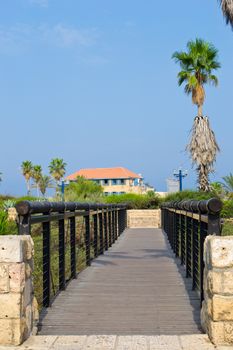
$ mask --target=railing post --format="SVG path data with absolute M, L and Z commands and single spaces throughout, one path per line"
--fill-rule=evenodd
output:
M 104 244 L 103 229 L 103 217 L 102 210 L 101 210 L 98 215 L 99 217 L 99 227 L 100 241 L 100 245 L 99 254 L 103 254 L 104 252 Z
M 89 210 L 88 215 L 85 216 L 85 241 L 86 257 L 86 265 L 89 266 L 90 266 L 91 263 L 90 258 L 90 212 Z
M 19 215 L 18 230 L 18 234 L 21 235 L 30 235 L 31 233 L 31 218 L 30 214 L 26 214 L 28 215 Z
M 71 278 L 75 278 L 74 279 L 77 277 L 76 270 L 76 222 L 75 217 L 72 217 L 68 220 L 70 221 L 70 247 L 71 271 Z
M 111 210 L 109 207 L 108 212 L 108 223 L 109 231 L 108 229 L 109 233 L 109 247 L 113 246 L 112 245 L 112 221 L 111 214 Z
M 94 257 L 98 257 L 98 214 L 94 214 L 93 216 L 94 226 Z
M 43 232 L 43 307 L 50 307 L 51 305 L 51 268 L 50 247 L 50 222 L 46 222 L 42 224 Z
M 112 225 L 112 243 L 115 243 L 115 221 L 114 210 L 112 206 L 111 211 Z
M 105 209 L 104 214 L 104 223 L 105 239 L 105 250 L 108 250 L 109 245 L 108 236 L 108 228 L 107 213 L 107 209 Z
M 59 221 L 59 290 L 64 290 L 65 288 L 65 247 L 65 234 L 64 219 L 60 220 Z

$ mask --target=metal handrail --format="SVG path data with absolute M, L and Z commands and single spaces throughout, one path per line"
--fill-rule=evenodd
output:
M 42 242 L 42 260 L 39 265 L 42 267 L 43 281 L 43 295 L 39 296 L 43 307 L 47 307 L 51 306 L 53 299 L 60 291 L 65 289 L 68 282 L 77 277 L 78 253 L 81 249 L 85 255 L 85 266 L 89 266 L 92 260 L 102 254 L 114 243 L 123 232 L 127 225 L 126 214 L 127 204 L 106 204 L 67 202 L 42 202 L 22 201 L 15 206 L 18 214 L 18 233 L 22 235 L 33 235 L 33 224 L 42 225 L 40 230 Z M 79 235 L 80 225 L 76 219 L 83 216 L 84 224 L 83 245 L 81 246 Z M 51 225 L 53 221 L 58 222 L 58 233 Z M 54 275 L 59 279 L 57 288 L 54 287 Z M 58 255 L 57 263 L 52 260 L 52 254 Z M 54 238 L 58 243 L 53 243 Z M 67 257 L 70 262 L 67 264 Z M 55 246 L 54 250 L 51 245 Z
M 203 299 L 203 285 L 204 259 L 203 255 L 204 251 L 204 242 L 207 235 L 221 235 L 221 225 L 220 214 L 222 207 L 222 202 L 217 198 L 212 198 L 208 200 L 187 200 L 166 202 L 161 205 L 161 218 L 162 228 L 167 235 L 169 243 L 177 258 L 180 258 L 182 266 L 184 265 L 186 272 L 186 277 L 192 279 L 192 286 L 193 290 L 197 290 L 200 296 L 201 303 Z

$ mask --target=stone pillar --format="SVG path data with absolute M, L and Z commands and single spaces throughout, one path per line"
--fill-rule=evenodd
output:
M 204 278 L 204 299 L 201 312 L 201 316 L 202 326 L 204 330 L 209 336 L 212 342 L 217 345 L 226 344 L 233 344 L 233 237 L 208 236 L 205 241 L 204 256 L 205 265 Z
M 13 236 L 0 236 L 0 345 L 18 345 L 28 338 L 33 331 L 35 321 L 38 317 L 37 303 L 34 297 L 32 278 L 33 262 L 33 242 L 31 236 Z

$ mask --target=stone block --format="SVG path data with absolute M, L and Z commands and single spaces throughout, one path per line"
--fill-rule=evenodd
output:
M 23 263 L 14 263 L 9 265 L 9 269 L 10 287 L 10 291 L 13 292 L 19 293 L 22 292 L 25 286 L 25 264 Z
M 25 323 L 25 319 L 0 319 L 0 344 L 5 345 L 19 345 L 22 343 L 23 339 Z
M 223 344 L 225 343 L 224 326 L 224 322 L 214 322 L 211 320 L 209 320 L 208 325 L 208 334 L 210 339 L 213 343 L 217 345 L 219 344 Z
M 233 322 L 224 322 L 224 338 L 225 342 L 230 343 L 228 344 L 233 344 Z
M 31 279 L 27 279 L 25 283 L 25 286 L 22 297 L 23 301 L 23 310 L 25 309 L 27 305 L 32 304 L 33 298 L 33 290 L 32 281 Z
M 212 301 L 212 317 L 213 321 L 233 321 L 233 296 L 227 296 L 217 295 L 217 294 L 213 296 Z
M 1 304 L 0 311 L 0 319 L 19 318 L 22 316 L 22 311 L 21 313 L 22 307 L 22 298 L 20 293 L 8 293 L 6 294 L 0 294 L 0 306 Z
M 205 257 L 207 265 L 208 265 L 214 268 L 228 268 L 233 267 L 233 237 L 223 237 L 211 236 L 213 237 L 208 238 L 206 246 L 206 255 Z
M 0 236 L 0 262 L 2 263 L 7 262 L 5 263 L 20 262 L 18 263 L 23 262 L 23 246 L 22 241 L 20 236 L 16 236 L 12 235 L 13 236 Z
M 233 295 L 233 269 L 219 269 L 217 270 L 215 269 L 211 271 L 210 270 L 207 276 L 207 290 L 212 294 L 216 294 Z
M 25 275 L 26 279 L 31 277 L 33 269 L 32 264 L 31 265 L 32 260 L 31 259 L 29 264 L 28 262 L 26 263 L 25 264 Z
M 31 236 L 29 235 L 22 235 L 21 238 L 23 242 L 23 249 L 24 257 L 24 261 L 32 259 L 32 258 L 34 255 L 34 243 Z
M 7 264 L 0 264 L 0 293 L 8 293 L 9 291 L 9 269 Z

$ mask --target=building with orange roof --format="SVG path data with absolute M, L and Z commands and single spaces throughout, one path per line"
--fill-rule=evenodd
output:
M 66 181 L 76 181 L 79 176 L 82 176 L 89 180 L 94 181 L 102 186 L 104 190 L 105 195 L 117 194 L 130 193 L 135 193 L 142 194 L 154 189 L 144 184 L 144 180 L 141 174 L 134 173 L 126 168 L 122 167 L 114 167 L 112 168 L 98 168 L 82 169 L 66 177 Z

